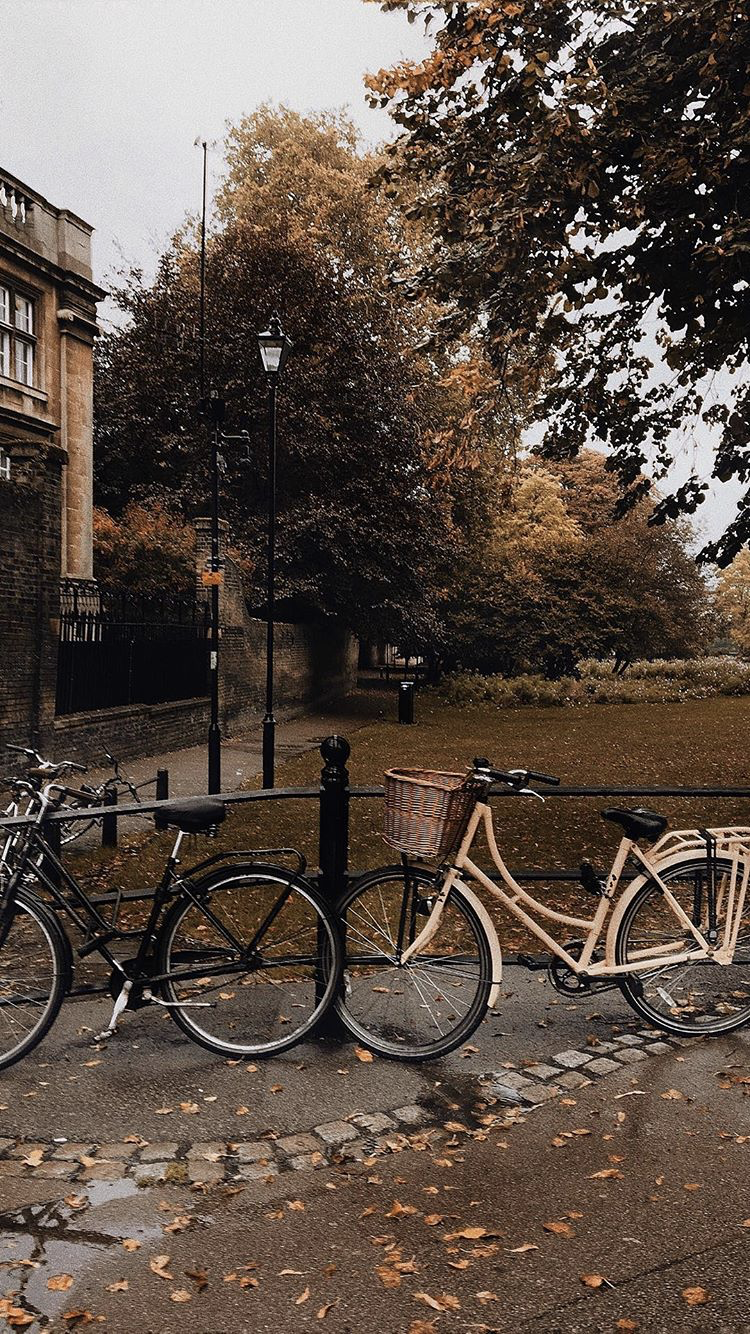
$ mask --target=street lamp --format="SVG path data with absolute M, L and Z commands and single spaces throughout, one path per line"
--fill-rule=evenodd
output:
M 274 314 L 266 331 L 258 334 L 259 350 L 268 382 L 269 395 L 268 414 L 268 521 L 267 544 L 267 599 L 266 708 L 263 724 L 263 787 L 269 789 L 274 787 L 275 722 L 273 711 L 275 584 L 276 475 L 276 397 L 279 378 L 292 347 L 292 342 L 283 331 L 278 316 Z

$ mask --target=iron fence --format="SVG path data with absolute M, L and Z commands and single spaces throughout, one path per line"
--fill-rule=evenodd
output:
M 69 580 L 62 589 L 57 674 L 56 714 L 61 715 L 138 703 L 152 704 L 204 696 L 208 693 L 208 607 L 191 596 L 128 597 L 94 592 Z

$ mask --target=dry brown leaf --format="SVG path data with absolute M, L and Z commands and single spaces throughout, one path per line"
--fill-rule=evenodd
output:
M 171 1114 L 175 1111 L 173 1107 L 162 1107 L 154 1110 L 154 1115 L 166 1115 Z
M 310 1289 L 308 1285 L 304 1290 L 295 1300 L 295 1304 L 299 1306 L 305 1303 L 309 1299 L 310 1295 Z
M 392 1266 L 385 1264 L 377 1267 L 375 1271 L 384 1287 L 388 1289 L 393 1289 L 397 1288 L 401 1285 L 402 1279 L 400 1273 Z
M 412 1215 L 418 1212 L 417 1207 L 410 1205 L 405 1205 L 395 1199 L 391 1208 L 384 1216 L 390 1218 L 405 1215 Z
M 436 1214 L 431 1214 L 425 1215 L 423 1221 L 425 1225 L 429 1227 L 436 1226 L 444 1220 L 445 1215 L 434 1213 Z
M 333 1276 L 333 1274 L 337 1272 L 337 1264 L 333 1262 L 330 1262 L 324 1266 L 322 1272 L 325 1277 L 329 1278 Z
M 168 1270 L 168 1266 L 170 1262 L 170 1255 L 155 1255 L 149 1261 L 149 1267 L 152 1272 L 161 1278 L 172 1282 L 174 1277 Z
M 287 1208 L 292 1211 L 305 1211 L 305 1205 L 303 1201 L 298 1199 L 287 1201 L 286 1200 Z
M 441 1312 L 460 1309 L 460 1303 L 457 1297 L 447 1294 L 443 1294 L 436 1299 L 425 1292 L 418 1292 L 413 1294 L 414 1300 L 423 1302 L 433 1309 Z
M 0 1303 L 0 1314 L 11 1328 L 22 1328 L 35 1322 L 37 1318 L 35 1314 L 31 1314 L 18 1307 L 12 1305 L 9 1299 L 3 1299 Z
M 443 1239 L 447 1241 L 458 1239 L 477 1240 L 483 1237 L 498 1234 L 489 1233 L 487 1229 L 481 1226 L 471 1226 L 457 1231 L 445 1234 Z
M 613 1168 L 606 1169 L 603 1169 L 590 1175 L 589 1179 L 624 1179 L 624 1175 L 619 1169 Z
M 466 1259 L 455 1261 L 448 1261 L 448 1266 L 458 1270 L 466 1270 L 470 1265 L 470 1261 Z
M 481 1304 L 485 1304 L 489 1302 L 498 1300 L 497 1294 L 492 1291 L 484 1290 L 476 1293 L 476 1298 Z
M 621 1318 L 615 1323 L 615 1328 L 626 1331 L 631 1331 L 639 1329 L 639 1323 L 628 1318 Z
M 35 1149 L 22 1159 L 22 1164 L 33 1168 L 38 1167 L 42 1161 L 44 1153 L 44 1149 Z
M 52 1291 L 68 1291 L 73 1285 L 74 1280 L 72 1275 L 65 1273 L 51 1276 L 47 1281 L 47 1288 Z
M 558 1235 L 567 1237 L 571 1237 L 575 1235 L 574 1229 L 567 1222 L 546 1222 L 541 1225 L 545 1231 Z
M 372 1052 L 359 1046 L 355 1046 L 355 1054 L 358 1060 L 363 1063 L 372 1063 L 374 1058 Z
M 660 1098 L 667 1100 L 680 1100 L 684 1098 L 683 1092 L 673 1088 L 671 1088 L 661 1093 Z
M 141 1248 L 141 1242 L 133 1238 L 126 1238 L 122 1240 L 122 1245 L 125 1250 L 129 1252 L 133 1252 Z
M 170 1300 L 176 1303 L 182 1303 L 192 1301 L 192 1295 L 187 1289 L 182 1288 L 173 1290 L 170 1294 Z
M 283 1090 L 283 1085 L 275 1084 L 270 1087 L 270 1092 L 273 1094 L 280 1094 Z
M 517 1247 L 510 1249 L 508 1253 L 525 1253 L 530 1251 L 539 1250 L 539 1246 L 535 1244 L 527 1242 Z
M 239 1116 L 243 1116 L 249 1114 L 249 1108 L 245 1105 L 239 1105 L 235 1110 L 235 1115 Z
M 689 1192 L 693 1192 L 698 1190 L 701 1188 L 701 1184 L 696 1182 L 689 1182 L 683 1184 L 683 1190 Z
M 177 1215 L 170 1223 L 163 1226 L 164 1231 L 171 1234 L 180 1232 L 186 1230 L 192 1221 L 192 1215 Z
M 408 1334 L 436 1334 L 436 1322 L 432 1321 L 417 1319 L 410 1324 Z
M 199 1106 L 196 1102 L 188 1101 L 180 1102 L 179 1106 L 181 1111 L 186 1114 L 199 1114 L 200 1110 Z
M 124 1292 L 128 1290 L 129 1286 L 128 1280 L 124 1279 L 120 1279 L 106 1286 L 105 1290 L 112 1293 Z
M 604 1283 L 606 1281 L 602 1275 L 593 1273 L 579 1275 L 580 1281 L 586 1286 L 593 1289 L 599 1289 Z
M 710 1299 L 710 1294 L 705 1288 L 698 1286 L 693 1287 L 688 1287 L 682 1290 L 681 1295 L 686 1304 L 690 1306 L 694 1306 L 706 1304 Z
M 88 1200 L 86 1196 L 73 1193 L 65 1196 L 64 1199 L 64 1203 L 74 1210 L 79 1210 L 87 1207 L 88 1203 Z
M 259 1280 L 253 1276 L 245 1275 L 240 1278 L 239 1285 L 241 1289 L 246 1289 L 251 1288 L 255 1289 L 259 1287 Z
M 82 1324 L 87 1325 L 96 1319 L 100 1323 L 104 1317 L 94 1317 L 90 1310 L 82 1308 L 75 1308 L 63 1313 L 62 1318 L 72 1325 Z
M 332 1301 L 327 1303 L 318 1309 L 316 1315 L 316 1319 L 321 1320 L 325 1319 L 332 1308 L 338 1304 L 338 1297 Z
M 203 1270 L 185 1270 L 185 1275 L 193 1281 L 197 1287 L 198 1291 L 202 1291 L 208 1284 L 208 1278 L 207 1271 Z

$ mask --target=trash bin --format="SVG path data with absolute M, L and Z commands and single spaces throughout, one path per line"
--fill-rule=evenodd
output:
M 415 686 L 413 681 L 402 681 L 399 683 L 398 702 L 398 722 L 404 724 L 413 724 L 415 720 L 414 715 L 414 704 Z

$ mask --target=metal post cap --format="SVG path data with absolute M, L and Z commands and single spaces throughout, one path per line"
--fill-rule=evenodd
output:
M 333 765 L 337 764 L 344 765 L 351 754 L 351 747 L 347 740 L 342 736 L 335 734 L 324 739 L 320 746 L 320 753 L 327 764 Z

